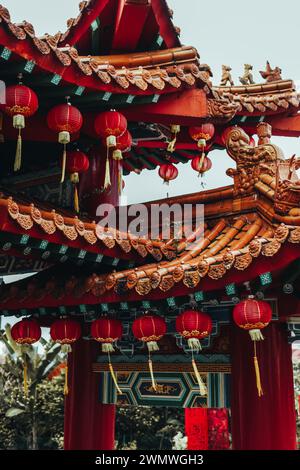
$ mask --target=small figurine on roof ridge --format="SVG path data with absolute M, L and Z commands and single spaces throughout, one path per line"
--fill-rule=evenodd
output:
M 260 71 L 261 76 L 265 79 L 267 83 L 272 82 L 283 80 L 281 75 L 282 71 L 278 66 L 273 69 L 271 67 L 269 61 L 267 61 L 266 66 L 266 70 L 264 71 Z
M 231 67 L 226 65 L 222 65 L 222 74 L 220 86 L 227 86 L 227 82 L 228 83 L 232 86 L 234 86 L 234 83 L 230 71 L 231 73 L 232 68 Z
M 244 73 L 242 77 L 239 77 L 239 81 L 240 81 L 242 85 L 250 85 L 255 83 L 253 78 L 252 69 L 253 71 L 253 66 L 250 64 L 244 64 Z

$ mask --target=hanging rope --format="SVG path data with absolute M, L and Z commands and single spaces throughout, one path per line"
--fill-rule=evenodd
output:
M 28 395 L 28 369 L 26 357 L 25 355 L 23 362 L 23 385 L 24 393 L 27 398 Z
M 261 382 L 260 371 L 257 355 L 256 345 L 256 341 L 254 341 L 254 364 L 256 379 L 256 384 L 258 392 L 258 396 L 260 397 L 263 395 L 263 391 Z
M 67 153 L 66 148 L 66 144 L 63 144 L 64 146 L 62 162 L 62 168 L 61 179 L 60 183 L 63 183 L 65 179 L 66 165 Z
M 151 358 L 150 351 L 149 353 L 149 357 L 148 362 L 150 374 L 151 378 L 152 386 L 155 392 L 157 391 L 157 384 L 155 380 L 153 369 L 153 364 Z
M 106 165 L 105 172 L 104 184 L 104 188 L 105 190 L 110 186 L 111 186 L 110 168 L 109 155 L 109 147 L 107 147 Z
M 69 394 L 68 381 L 68 367 L 66 363 L 64 374 L 65 374 L 64 389 L 64 394 L 65 396 Z

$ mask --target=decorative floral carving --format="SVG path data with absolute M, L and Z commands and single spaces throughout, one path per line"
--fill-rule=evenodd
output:
M 201 277 L 205 277 L 209 270 L 209 265 L 206 260 L 201 260 L 198 265 L 198 269 L 200 276 Z
M 275 231 L 274 235 L 275 239 L 279 241 L 281 243 L 285 242 L 289 234 L 289 229 L 285 224 L 281 224 Z
M 253 258 L 252 257 L 250 253 L 246 253 L 235 257 L 234 267 L 238 270 L 245 270 L 251 263 Z
M 145 246 L 146 245 L 140 244 L 138 243 L 136 247 L 135 246 L 136 251 L 140 254 L 138 255 L 142 256 L 144 259 L 147 255 L 147 250 Z
M 208 276 L 211 278 L 216 280 L 222 278 L 226 273 L 226 269 L 223 263 L 219 263 L 221 264 L 216 264 L 212 265 L 209 267 Z
M 50 235 L 51 234 L 55 233 L 56 229 L 54 222 L 55 221 L 50 220 L 42 219 L 40 225 L 45 232 Z
M 262 254 L 265 256 L 271 257 L 277 253 L 281 247 L 281 243 L 277 240 L 274 239 L 274 240 L 264 244 L 262 248 Z
M 84 238 L 89 244 L 93 245 L 97 242 L 97 238 L 94 231 L 90 230 L 85 230 L 84 235 L 83 233 Z
M 40 39 L 36 37 L 33 37 L 32 40 L 35 45 L 40 52 L 45 55 L 49 54 L 50 52 L 50 48 L 46 42 L 46 41 Z
M 293 230 L 290 232 L 290 236 L 288 240 L 291 243 L 300 243 L 300 227 L 297 227 L 297 228 Z
M 125 240 L 119 239 L 117 237 L 116 241 L 121 248 L 125 253 L 129 253 L 131 250 L 131 245 L 129 241 L 124 239 Z
M 67 226 L 65 225 L 63 229 L 63 232 L 68 239 L 74 241 L 72 240 L 76 240 L 78 236 L 78 234 L 74 226 L 73 225 Z
M 154 289 L 158 287 L 161 281 L 161 276 L 159 272 L 157 271 L 153 272 L 150 277 L 151 285 L 152 289 Z
M 150 279 L 148 278 L 143 278 L 145 279 L 140 279 L 137 283 L 135 287 L 136 292 L 140 295 L 143 296 L 148 294 L 151 290 L 151 286 Z
M 10 30 L 15 37 L 19 40 L 23 40 L 26 39 L 26 32 L 20 27 L 12 23 L 8 22 L 7 25 Z
M 184 270 L 183 270 L 182 266 L 177 266 L 173 272 L 173 278 L 176 283 L 180 282 L 183 278 L 184 274 Z
M 233 265 L 235 260 L 235 256 L 233 254 L 230 250 L 227 250 L 225 254 L 223 256 L 223 263 L 226 269 L 229 270 Z
M 128 274 L 127 279 L 127 285 L 129 289 L 131 289 L 136 286 L 136 285 L 138 281 L 138 277 L 135 271 L 132 271 L 132 272 Z
M 109 290 L 113 288 L 115 286 L 116 282 L 116 276 L 112 273 L 106 277 L 105 284 L 106 289 Z
M 17 203 L 16 203 L 10 199 L 8 201 L 8 212 L 11 217 L 16 220 L 18 218 L 19 214 L 19 207 Z
M 30 210 L 31 212 L 31 216 L 34 222 L 38 224 L 40 224 L 42 220 L 42 216 L 40 210 L 32 205 Z
M 251 241 L 249 245 L 249 252 L 251 255 L 251 256 L 255 258 L 259 256 L 261 252 L 262 247 L 262 243 L 259 239 L 255 239 Z
M 165 292 L 171 289 L 174 285 L 174 280 L 172 275 L 168 274 L 163 276 L 159 285 L 160 291 L 161 289 L 164 293 Z
M 30 215 L 19 214 L 17 218 L 17 221 L 18 223 L 23 229 L 28 230 L 32 228 L 33 224 L 33 222 L 30 216 Z
M 153 257 L 156 261 L 161 261 L 162 257 L 162 253 L 160 249 L 158 248 L 153 248 L 152 253 L 151 253 Z
M 184 285 L 190 288 L 193 288 L 197 286 L 200 281 L 200 275 L 198 270 L 189 270 L 191 271 L 187 271 L 184 273 L 183 282 Z

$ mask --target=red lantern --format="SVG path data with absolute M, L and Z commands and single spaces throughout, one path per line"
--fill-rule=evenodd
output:
M 207 314 L 199 311 L 193 310 L 187 310 L 179 315 L 176 319 L 176 331 L 183 337 L 188 340 L 188 344 L 190 349 L 198 351 L 201 350 L 200 340 L 210 335 L 212 330 L 212 322 L 211 317 Z
M 123 327 L 121 321 L 115 319 L 111 319 L 103 317 L 92 322 L 91 327 L 91 335 L 97 342 L 101 343 L 103 352 L 114 352 L 113 343 L 122 337 L 123 331 Z
M 61 349 L 64 353 L 68 354 L 71 350 L 71 345 L 78 340 L 81 336 L 81 326 L 77 321 L 65 318 L 57 320 L 51 325 L 50 332 L 51 337 L 54 342 L 62 345 Z M 67 395 L 69 391 L 68 384 L 68 366 L 66 365 L 64 369 L 65 375 L 64 391 L 64 395 Z
M 89 160 L 85 153 L 78 150 L 76 151 L 67 152 L 66 167 L 67 172 L 70 173 L 70 179 L 74 185 L 74 208 L 76 212 L 79 212 L 79 200 L 77 184 L 79 183 L 79 174 L 84 172 L 89 169 Z
M 151 358 L 151 351 L 158 351 L 159 347 L 157 343 L 165 334 L 167 330 L 167 326 L 165 320 L 161 317 L 153 315 L 145 315 L 134 320 L 132 327 L 132 331 L 134 335 L 138 340 L 146 343 L 149 353 L 149 357 L 148 361 L 150 374 L 152 383 L 152 386 L 155 392 L 157 389 L 157 384 L 154 377 L 153 368 L 153 364 Z
M 25 128 L 25 119 L 35 114 L 38 108 L 38 98 L 34 91 L 28 87 L 21 84 L 13 85 L 6 88 L 6 99 L 5 103 L 2 107 L 5 113 L 13 118 L 13 127 L 18 130 L 18 135 L 16 153 L 14 165 L 14 171 L 18 171 L 21 167 L 22 141 L 21 130 Z
M 23 319 L 14 325 L 11 330 L 11 334 L 12 338 L 16 343 L 21 345 L 22 349 L 25 345 L 31 345 L 35 343 L 40 340 L 41 334 L 41 329 L 39 325 L 36 320 L 32 319 Z M 25 395 L 28 395 L 28 385 L 27 374 L 28 370 L 27 367 L 26 354 L 26 350 L 23 349 L 21 353 L 24 353 L 23 364 L 23 383 L 24 391 Z
M 193 354 L 195 350 L 198 354 L 201 348 L 200 340 L 210 335 L 212 330 L 212 322 L 211 317 L 207 314 L 199 311 L 193 310 L 188 310 L 180 314 L 176 319 L 176 330 L 183 338 L 187 339 L 189 348 L 192 350 L 192 364 L 194 372 L 198 382 L 200 394 L 203 396 L 207 394 L 207 389 L 200 375 Z
M 50 330 L 50 335 L 53 341 L 57 343 L 62 345 L 62 351 L 66 353 L 71 352 L 71 345 L 78 340 L 81 336 L 81 328 L 80 323 L 74 320 L 65 318 L 66 319 L 61 319 L 57 320 L 51 325 Z
M 124 115 L 114 110 L 109 110 L 111 111 L 104 112 L 98 115 L 95 120 L 95 130 L 98 135 L 106 140 L 107 147 L 115 147 L 117 143 L 117 138 L 123 135 L 127 129 L 127 121 Z
M 127 130 L 126 130 L 123 135 L 119 136 L 116 140 L 116 144 L 115 148 L 113 152 L 113 159 L 116 160 L 122 160 L 122 153 L 130 150 L 132 145 L 132 137 L 129 131 Z
M 58 133 L 58 142 L 64 145 L 62 169 L 61 184 L 63 182 L 65 177 L 66 161 L 66 145 L 70 142 L 71 138 L 71 134 L 79 132 L 82 126 L 83 122 L 82 115 L 78 109 L 69 103 L 61 104 L 56 106 L 49 111 L 47 118 L 48 127 L 53 131 Z
M 215 131 L 214 125 L 210 123 L 205 123 L 200 126 L 194 127 L 190 127 L 189 130 L 190 137 L 195 141 L 196 141 L 198 145 L 203 151 L 205 147 L 207 142 L 213 138 Z
M 252 295 L 249 298 L 237 304 L 233 310 L 233 318 L 235 323 L 241 328 L 249 331 L 250 336 L 254 343 L 254 365 L 256 376 L 256 380 L 259 397 L 263 395 L 262 385 L 261 384 L 260 373 L 256 348 L 256 341 L 260 341 L 264 339 L 261 330 L 267 326 L 272 319 L 272 310 L 270 306 L 267 302 L 255 300 Z
M 117 393 L 121 394 L 122 392 L 118 385 L 116 376 L 114 372 L 112 364 L 110 358 L 110 353 L 114 351 L 113 343 L 120 339 L 123 333 L 123 327 L 121 321 L 115 319 L 111 319 L 103 317 L 92 322 L 91 327 L 91 334 L 94 339 L 102 345 L 102 352 L 108 353 L 109 365 L 109 369 L 113 380 L 117 390 Z
M 198 172 L 198 176 L 202 175 L 206 172 L 210 170 L 212 166 L 212 163 L 209 157 L 201 155 L 202 156 L 197 156 L 192 159 L 191 164 L 192 169 Z
M 170 181 L 176 179 L 178 175 L 178 169 L 172 164 L 162 164 L 159 169 L 159 175 L 164 181 L 164 183 L 169 184 Z
M 127 129 L 127 121 L 124 115 L 114 110 L 109 111 L 105 112 L 98 115 L 95 120 L 95 130 L 97 134 L 105 140 L 107 149 L 106 162 L 106 168 L 104 182 L 104 189 L 107 189 L 111 184 L 110 172 L 109 157 L 109 148 L 117 146 L 117 138 L 123 136 Z M 120 190 L 120 183 L 119 185 L 119 192 Z
M 15 342 L 21 345 L 25 344 L 26 345 L 30 345 L 35 343 L 40 340 L 41 334 L 41 329 L 39 325 L 35 319 L 23 319 L 14 325 L 11 330 L 11 336 Z

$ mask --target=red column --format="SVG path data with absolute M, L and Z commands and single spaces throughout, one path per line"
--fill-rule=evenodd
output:
M 257 394 L 255 376 L 253 364 L 253 344 L 248 333 L 233 325 L 232 330 L 232 386 L 231 399 L 233 448 L 237 450 L 296 450 L 296 421 L 294 396 L 293 373 L 291 355 L 291 348 L 287 341 L 287 337 L 283 324 L 273 323 L 263 331 L 265 340 L 257 344 L 261 377 L 264 394 L 260 399 Z
M 80 200 L 80 206 L 88 212 L 90 216 L 96 218 L 97 207 L 101 204 L 111 204 L 115 207 L 119 205 L 119 194 L 118 187 L 119 173 L 121 166 L 120 162 L 113 159 L 111 155 L 109 159 L 110 163 L 110 170 L 111 186 L 105 190 L 103 189 L 104 183 L 106 167 L 106 149 L 98 146 L 91 151 L 89 158 L 90 162 L 89 170 L 81 175 L 80 176 L 80 186 L 79 190 Z
M 99 374 L 92 373 L 92 364 L 95 360 L 99 351 L 99 345 L 93 341 L 88 341 L 81 339 L 72 347 L 73 351 L 69 356 L 69 395 L 65 398 L 65 407 L 64 446 L 65 450 L 114 450 L 115 428 L 115 405 L 105 405 L 99 402 Z
M 95 342 L 82 339 L 75 344 L 69 358 L 69 377 L 70 391 L 65 402 L 65 430 L 64 437 L 66 450 L 113 450 L 115 435 L 115 405 L 106 405 L 99 402 L 99 375 L 92 372 L 92 364 L 96 359 L 100 346 Z M 109 203 L 116 207 L 119 203 L 118 178 L 119 162 L 110 159 L 111 175 L 111 188 L 103 192 L 106 157 L 105 151 L 97 148 L 92 153 L 90 160 L 90 168 L 86 175 L 82 175 L 80 191 L 82 207 L 86 207 L 91 216 L 95 217 L 98 205 L 102 203 Z

